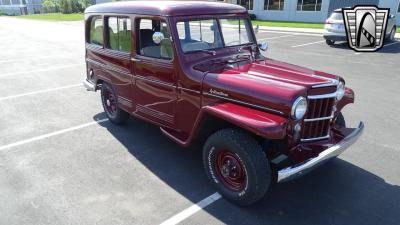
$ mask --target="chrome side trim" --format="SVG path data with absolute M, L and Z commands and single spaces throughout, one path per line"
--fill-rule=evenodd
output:
M 94 84 L 90 81 L 86 79 L 83 81 L 83 86 L 88 90 L 86 91 L 91 91 L 95 92 L 96 90 L 96 85 Z
M 334 92 L 332 93 L 320 95 L 310 95 L 306 98 L 311 99 L 322 99 L 329 98 L 333 98 L 337 96 L 337 92 Z
M 155 84 L 156 84 L 167 87 L 173 88 L 177 88 L 177 86 L 173 85 L 173 84 L 157 80 L 151 79 L 148 78 L 143 76 L 138 75 L 133 77 L 135 77 L 135 78 L 143 81 L 148 82 Z
M 299 177 L 311 171 L 316 168 L 320 165 L 326 162 L 326 161 L 339 155 L 343 152 L 350 146 L 356 142 L 361 135 L 364 129 L 364 125 L 363 122 L 360 122 L 357 128 L 354 129 L 354 131 L 344 138 L 342 141 L 320 153 L 317 157 L 309 159 L 309 160 L 301 164 L 285 168 L 278 171 L 277 182 L 283 182 L 291 180 Z
M 229 101 L 244 105 L 250 106 L 256 108 L 268 111 L 275 113 L 277 113 L 281 115 L 284 115 L 284 113 L 280 111 L 276 110 L 261 106 L 252 104 L 250 103 L 245 102 L 233 99 L 224 97 L 217 95 L 212 94 L 207 92 L 205 92 L 204 95 L 210 96 L 218 98 Z

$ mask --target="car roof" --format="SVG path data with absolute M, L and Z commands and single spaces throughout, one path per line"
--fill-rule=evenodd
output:
M 222 14 L 233 13 L 246 13 L 247 11 L 244 7 L 236 5 L 218 2 L 194 1 L 121 1 L 123 2 L 118 2 L 99 4 L 88 7 L 85 11 L 85 13 L 110 13 L 133 14 L 149 15 L 170 16 L 197 15 Z

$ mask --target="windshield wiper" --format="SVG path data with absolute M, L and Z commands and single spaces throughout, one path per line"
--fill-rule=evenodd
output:
M 202 52 L 207 53 L 214 56 L 216 55 L 216 51 L 204 49 L 199 49 L 201 50 L 195 50 L 191 52 Z

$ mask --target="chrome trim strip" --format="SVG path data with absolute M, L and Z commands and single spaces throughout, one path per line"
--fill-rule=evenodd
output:
M 328 160 L 339 155 L 343 152 L 350 146 L 356 142 L 361 135 L 364 129 L 364 125 L 363 122 L 360 122 L 357 128 L 353 129 L 355 130 L 347 136 L 340 142 L 338 144 L 334 145 L 322 152 L 316 157 L 310 159 L 304 163 L 297 165 L 285 168 L 278 171 L 277 182 L 283 182 L 291 180 L 299 177 L 307 173 L 316 168 L 320 165 L 324 163 Z
M 280 114 L 280 115 L 284 115 L 284 113 L 280 111 L 272 109 L 266 107 L 260 106 L 245 102 L 229 98 L 224 97 L 217 95 L 212 94 L 207 92 L 205 92 L 204 95 L 210 96 L 222 99 L 233 102 L 249 106 L 256 108 L 262 109 L 268 111 Z
M 113 71 L 127 76 L 132 76 L 132 74 L 126 72 L 119 69 L 117 69 L 109 65 L 103 64 L 104 63 L 97 62 L 91 59 L 86 59 L 87 62 L 95 64 L 105 69 Z
M 325 87 L 336 86 L 338 85 L 340 81 L 336 79 L 330 79 L 330 82 L 328 83 L 319 84 L 317 85 L 313 85 L 312 88 L 320 88 Z M 326 78 L 324 79 L 329 79 L 327 78 Z
M 333 98 L 337 96 L 337 92 L 334 92 L 332 93 L 320 95 L 310 95 L 306 98 L 311 99 L 322 99 L 329 98 Z
M 334 114 L 332 112 L 332 115 L 327 117 L 323 117 L 308 119 L 304 119 L 304 122 L 309 122 L 316 121 L 327 120 L 332 119 L 334 118 Z
M 83 81 L 83 86 L 88 90 L 86 91 L 91 91 L 95 92 L 96 90 L 96 85 L 94 84 L 90 81 L 86 79 Z
M 331 136 L 330 135 L 329 133 L 328 135 L 320 137 L 312 138 L 305 139 L 301 139 L 301 142 L 315 141 L 320 140 L 327 139 Z
M 179 86 L 177 87 L 179 91 L 180 90 L 191 92 L 198 94 L 201 94 L 201 92 L 199 91 L 186 88 L 180 87 Z
M 148 78 L 143 76 L 138 75 L 133 77 L 135 77 L 135 78 L 143 81 L 157 84 L 168 87 L 176 88 L 178 86 L 173 85 L 169 83 Z

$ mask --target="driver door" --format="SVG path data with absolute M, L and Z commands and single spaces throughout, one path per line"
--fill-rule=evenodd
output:
M 135 20 L 137 49 L 132 59 L 136 83 L 134 92 L 135 94 L 136 109 L 134 113 L 140 116 L 148 119 L 161 126 L 168 127 L 172 127 L 175 123 L 175 110 L 177 98 L 177 87 L 176 83 L 177 77 L 174 69 L 173 58 L 173 52 L 169 29 L 166 20 L 159 18 L 144 17 Z M 159 45 L 153 42 L 153 33 L 160 32 L 165 36 Z

